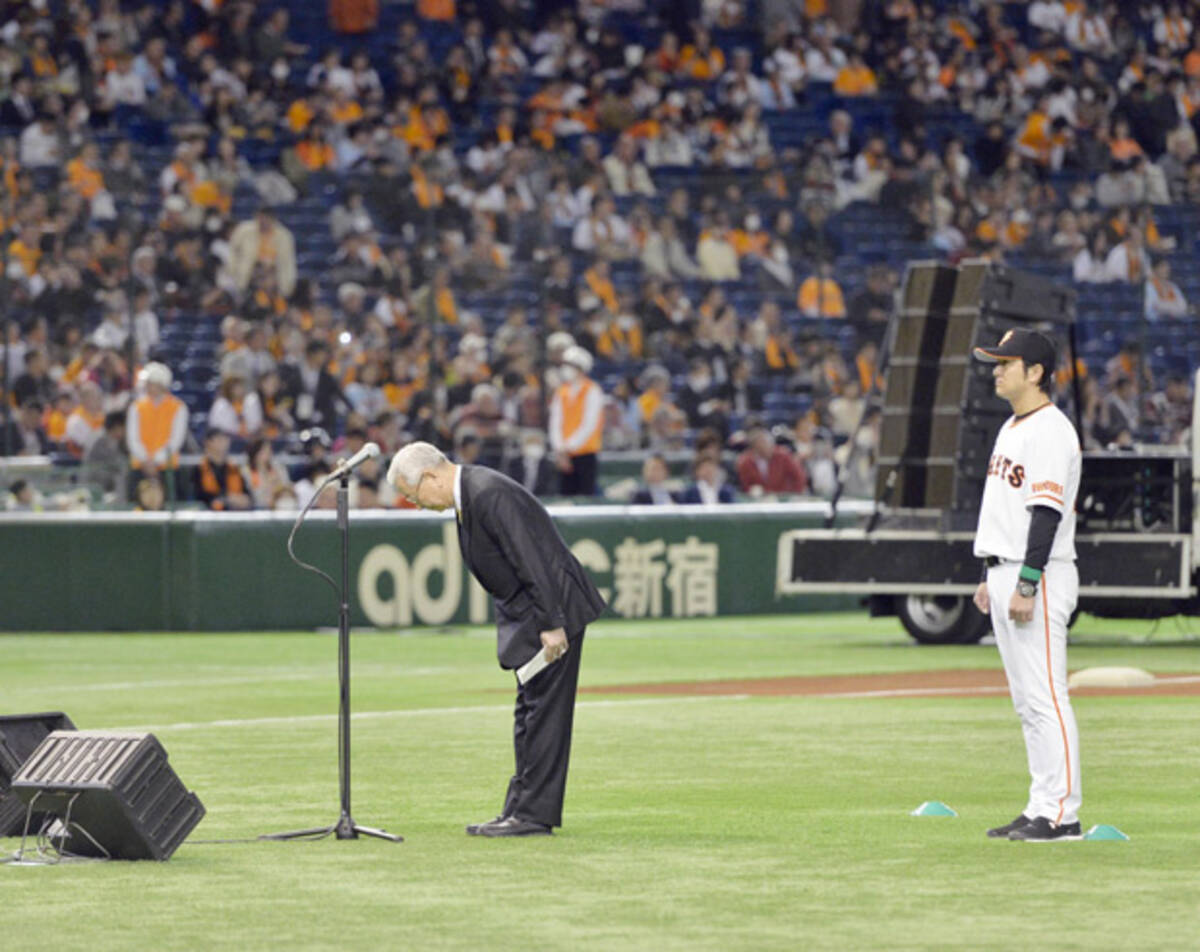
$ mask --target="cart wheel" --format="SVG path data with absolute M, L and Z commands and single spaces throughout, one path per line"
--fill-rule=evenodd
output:
M 897 598 L 896 609 L 901 622 L 912 637 L 921 644 L 975 644 L 990 631 L 990 622 L 987 616 L 978 611 L 970 598 L 955 596 L 910 595 Z

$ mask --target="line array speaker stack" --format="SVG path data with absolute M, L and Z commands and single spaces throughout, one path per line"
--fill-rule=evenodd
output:
M 913 262 L 908 269 L 901 294 L 901 304 L 894 315 L 878 456 L 876 499 L 892 507 L 941 510 L 956 514 L 975 514 L 981 497 L 991 446 L 1001 423 L 1011 413 L 1008 405 L 994 394 L 991 366 L 972 359 L 973 347 L 994 345 L 1006 330 L 1020 325 L 1046 331 L 1064 354 L 1064 329 L 1075 320 L 1075 292 L 1038 276 L 979 261 L 968 261 L 956 267 L 940 262 Z
M 76 729 L 68 716 L 60 711 L 28 714 L 0 716 L 0 837 L 21 835 L 25 826 L 26 807 L 10 789 L 12 780 L 26 760 L 50 732 Z M 43 815 L 35 813 L 31 820 L 32 829 L 36 830 L 44 819 Z
M 48 735 L 19 770 L 12 782 L 12 790 L 22 802 L 59 819 L 49 835 L 56 848 L 78 855 L 122 859 L 168 859 L 206 813 L 196 794 L 188 792 L 168 764 L 165 750 L 153 735 L 96 731 L 55 732 Z

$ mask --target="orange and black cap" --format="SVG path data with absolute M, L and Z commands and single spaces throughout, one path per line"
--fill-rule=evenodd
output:
M 984 362 L 993 363 L 1020 358 L 1027 367 L 1039 364 L 1043 366 L 1045 374 L 1052 374 L 1057 365 L 1057 350 L 1052 340 L 1044 334 L 1032 330 L 1013 328 L 1006 332 L 998 344 L 992 347 L 976 347 L 973 351 L 975 358 Z

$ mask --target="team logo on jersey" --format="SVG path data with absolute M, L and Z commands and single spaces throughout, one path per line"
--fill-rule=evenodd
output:
M 1007 481 L 1014 488 L 1019 489 L 1024 485 L 1025 477 L 1025 470 L 1023 465 L 1014 463 L 1010 458 L 997 453 L 991 456 L 987 472 L 988 476 L 996 476 Z

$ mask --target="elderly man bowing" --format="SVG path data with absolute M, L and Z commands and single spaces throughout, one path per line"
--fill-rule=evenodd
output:
M 467 826 L 469 835 L 498 836 L 548 835 L 561 821 L 582 642 L 586 626 L 601 614 L 606 604 L 588 575 L 567 547 L 543 506 L 524 488 L 501 473 L 482 467 L 454 464 L 430 443 L 416 442 L 403 447 L 393 458 L 387 478 L 400 494 L 423 509 L 455 509 L 462 558 L 475 577 L 494 598 L 498 638 L 498 656 L 502 669 L 519 669 L 542 651 L 550 664 L 518 686 L 514 717 L 515 768 L 500 815 L 488 822 Z

